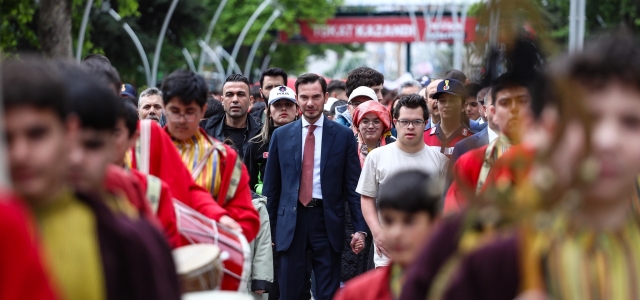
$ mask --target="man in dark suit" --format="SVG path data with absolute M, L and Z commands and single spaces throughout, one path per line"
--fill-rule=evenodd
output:
M 307 273 L 307 252 L 311 254 L 311 265 L 315 275 L 316 290 L 315 299 L 331 299 L 339 287 L 341 260 L 344 237 L 344 221 L 345 203 L 349 204 L 353 226 L 355 231 L 351 244 L 352 250 L 357 253 L 363 249 L 367 227 L 361 212 L 360 195 L 355 192 L 360 173 L 360 167 L 355 139 L 351 130 L 323 117 L 323 106 L 328 98 L 326 80 L 314 74 L 306 74 L 299 77 L 296 82 L 297 99 L 303 114 L 303 118 L 274 130 L 270 143 L 269 154 L 264 178 L 263 193 L 268 199 L 267 207 L 275 243 L 275 249 L 281 256 L 279 277 L 281 300 L 302 299 L 304 282 L 309 280 Z

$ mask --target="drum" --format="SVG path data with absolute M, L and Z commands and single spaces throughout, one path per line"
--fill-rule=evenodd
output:
M 218 246 L 210 244 L 199 244 L 195 245 L 189 245 L 175 249 L 172 254 L 176 265 L 176 269 L 180 282 L 182 293 L 214 290 L 219 289 L 222 275 L 222 268 L 220 260 L 220 250 Z
M 240 233 L 216 222 L 199 213 L 178 200 L 174 199 L 174 206 L 176 214 L 176 223 L 178 230 L 185 240 L 192 244 L 212 244 L 218 246 L 220 250 L 220 258 L 223 267 L 223 271 L 221 285 L 221 290 L 246 292 L 247 288 L 247 283 L 251 266 L 251 252 L 249 244 L 244 236 Z
M 182 300 L 209 300 L 213 299 L 220 300 L 253 300 L 254 298 L 248 294 L 244 293 L 224 291 L 211 291 L 209 292 L 201 292 L 184 294 L 182 297 Z

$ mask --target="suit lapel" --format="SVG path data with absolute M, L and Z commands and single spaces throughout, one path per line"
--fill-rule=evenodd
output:
M 480 142 L 483 144 L 481 145 L 485 145 L 489 144 L 489 138 L 488 131 L 486 128 L 483 132 L 480 137 Z
M 321 174 L 325 167 L 328 157 L 329 152 L 332 146 L 335 136 L 335 132 L 333 127 L 334 125 L 332 121 L 327 119 L 323 116 L 324 119 L 323 124 L 324 128 L 323 129 L 322 139 L 321 158 Z
M 292 147 L 292 152 L 294 155 L 294 160 L 297 174 L 301 174 L 301 169 L 302 145 L 302 124 L 301 120 L 297 120 L 293 125 L 290 131 L 290 135 L 292 142 L 293 140 Z

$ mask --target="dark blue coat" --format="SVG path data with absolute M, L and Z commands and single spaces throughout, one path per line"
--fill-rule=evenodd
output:
M 321 158 L 321 184 L 323 200 L 323 207 L 327 233 L 332 247 L 337 252 L 343 251 L 345 204 L 349 205 L 353 227 L 355 231 L 368 232 L 367 226 L 362 214 L 360 202 L 360 196 L 355 190 L 359 179 L 361 168 L 357 153 L 357 144 L 350 129 L 325 118 L 323 124 Z M 287 251 L 292 241 L 296 225 L 298 199 L 302 162 L 302 120 L 297 120 L 275 130 L 271 139 L 263 186 L 263 195 L 268 198 L 267 206 L 272 230 L 275 234 L 275 251 Z

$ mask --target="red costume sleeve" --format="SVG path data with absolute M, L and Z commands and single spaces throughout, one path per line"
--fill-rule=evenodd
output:
M 223 206 L 227 211 L 230 217 L 239 223 L 247 240 L 250 242 L 254 240 L 258 233 L 260 228 L 260 217 L 252 202 L 252 195 L 249 186 L 249 174 L 244 164 L 239 159 L 236 151 L 227 145 L 223 145 L 226 149 L 226 154 L 222 176 L 218 197 L 225 197 L 231 184 L 234 170 L 237 162 L 241 166 L 242 172 L 234 196 L 228 200 L 218 199 L 218 202 L 223 202 Z
M 31 221 L 25 209 L 15 199 L 7 199 L 6 195 L 0 195 L 0 240 L 2 245 L 0 249 L 0 299 L 29 299 L 42 300 L 55 299 L 54 293 L 51 284 L 42 264 L 36 243 L 33 237 L 33 230 Z
M 155 216 L 159 221 L 171 247 L 174 248 L 181 246 L 181 239 L 176 226 L 176 222 L 175 211 L 172 202 L 173 197 L 172 197 L 170 188 L 163 180 L 162 182 L 160 193 L 160 197 L 157 211 Z M 135 170 L 131 170 L 133 175 L 142 183 L 143 190 L 146 192 L 148 187 L 147 175 Z
M 373 299 L 394 299 L 391 293 L 390 286 L 390 275 L 391 271 L 389 267 L 383 267 L 369 271 L 350 280 L 345 283 L 345 287 L 337 292 L 333 299 L 334 300 L 350 300 Z
M 118 196 L 125 196 L 130 203 L 138 210 L 139 214 L 151 222 L 151 223 L 160 227 L 160 225 L 157 219 L 153 213 L 149 204 L 145 197 L 146 185 L 141 182 L 141 179 L 129 173 L 124 169 L 115 165 L 110 165 L 107 169 L 105 180 L 105 187 L 109 193 Z
M 245 166 L 242 163 L 242 175 L 235 194 L 232 200 L 225 203 L 224 207 L 228 212 L 230 217 L 236 221 L 242 227 L 243 233 L 249 242 L 253 241 L 259 232 L 260 226 L 260 217 L 252 202 L 252 196 L 251 191 L 249 188 L 249 176 Z
M 460 157 L 456 162 L 453 168 L 454 179 L 447 193 L 445 200 L 443 214 L 448 214 L 459 211 L 467 205 L 467 199 L 469 194 L 475 194 L 476 189 L 481 169 L 484 162 L 484 156 L 487 146 L 483 146 L 483 147 L 471 150 Z
M 172 201 L 172 196 L 171 191 L 168 185 L 164 181 L 162 182 L 161 193 L 157 214 L 157 216 L 162 224 L 166 236 L 172 249 L 183 245 L 181 243 L 182 239 L 177 229 L 175 212 Z
M 535 151 L 522 145 L 514 145 L 495 162 L 487 178 L 483 191 L 489 186 L 495 186 L 501 182 L 505 183 L 507 182 L 514 186 L 519 184 L 527 179 L 535 158 Z
M 167 184 L 171 191 L 172 196 L 204 215 L 214 220 L 218 221 L 222 216 L 227 215 L 227 211 L 214 201 L 211 195 L 203 188 L 197 185 L 192 178 L 190 173 L 184 165 L 178 152 L 168 135 L 156 122 L 152 122 L 151 129 L 151 146 L 150 165 L 149 173 L 160 178 Z

